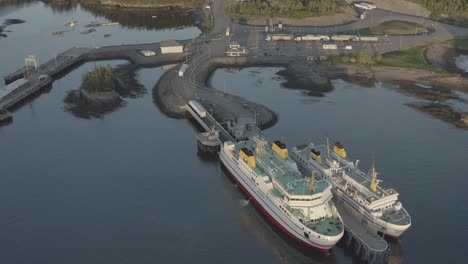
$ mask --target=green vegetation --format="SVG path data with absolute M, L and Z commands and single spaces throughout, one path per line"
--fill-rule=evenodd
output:
M 359 33 L 363 35 L 415 35 L 428 32 L 428 28 L 421 24 L 416 23 L 407 21 L 394 20 L 392 21 L 387 21 L 373 25 L 368 28 L 359 30 Z
M 85 73 L 82 78 L 83 80 L 83 89 L 87 92 L 91 93 L 102 92 L 109 92 L 114 91 L 117 85 L 117 81 L 113 74 L 111 66 L 107 65 L 106 67 L 96 67 L 93 71 Z
M 446 42 L 444 43 L 452 45 L 458 48 L 467 49 L 468 49 L 468 38 L 464 38 L 466 39 L 453 39 Z
M 431 17 L 445 22 L 457 25 L 464 26 L 468 26 L 468 1 L 464 0 L 408 0 L 421 5 L 431 11 Z
M 328 56 L 328 62 L 325 63 L 329 63 L 334 64 L 340 63 L 349 64 L 353 64 L 366 67 L 371 67 L 375 65 L 377 61 L 381 59 L 381 56 L 373 56 L 366 53 L 360 52 L 356 54 L 334 55 Z
M 247 0 L 247 1 L 239 3 L 232 7 L 228 7 L 227 10 L 233 19 L 238 21 L 250 17 L 272 17 L 295 18 L 301 18 L 335 14 L 338 6 L 337 0 L 277 0 L 270 2 L 266 0 Z
M 424 54 L 425 50 L 432 44 L 425 45 L 398 51 L 389 52 L 382 55 L 371 55 L 361 52 L 357 54 L 339 55 L 333 55 L 328 57 L 329 63 L 336 64 L 338 63 L 351 64 L 372 68 L 374 66 L 387 66 L 391 67 L 415 69 L 430 71 L 441 76 L 448 76 L 450 73 L 436 69 L 426 61 Z
M 396 67 L 409 68 L 419 69 L 426 70 L 436 70 L 425 60 L 424 53 L 428 45 L 423 45 L 425 46 L 420 46 L 412 48 L 386 53 L 382 55 L 382 59 L 379 63 L 379 65 Z

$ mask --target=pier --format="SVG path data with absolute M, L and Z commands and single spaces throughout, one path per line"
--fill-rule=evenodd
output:
M 7 85 L 4 89 L 18 81 L 15 89 L 0 97 L 0 110 L 6 110 L 18 104 L 31 95 L 52 84 L 54 80 L 58 79 L 69 71 L 88 61 L 105 60 L 117 60 L 119 59 L 126 60 L 134 64 L 145 67 L 154 67 L 173 63 L 177 63 L 189 58 L 192 54 L 188 51 L 184 53 L 174 54 L 158 54 L 154 56 L 146 57 L 141 55 L 139 50 L 146 49 L 156 50 L 160 47 L 159 43 L 141 44 L 87 48 L 81 48 L 73 47 L 59 54 L 45 63 L 39 65 L 36 60 L 35 66 L 27 65 L 4 77 L 5 84 Z M 188 40 L 181 42 L 190 47 Z
M 353 249 L 354 253 L 364 261 L 371 264 L 378 264 L 387 263 L 391 248 L 387 242 L 379 236 L 370 234 L 365 227 L 358 223 L 355 217 L 348 212 L 339 201 L 334 200 L 334 204 L 341 216 L 345 227 L 345 235 L 343 238 L 346 246 Z

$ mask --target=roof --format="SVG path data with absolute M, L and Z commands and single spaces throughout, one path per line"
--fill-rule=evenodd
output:
M 164 41 L 161 41 L 160 43 L 160 47 L 172 47 L 183 46 L 183 45 L 175 40 L 168 40 Z

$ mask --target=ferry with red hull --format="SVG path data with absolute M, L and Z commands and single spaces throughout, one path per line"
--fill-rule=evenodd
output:
M 228 141 L 223 143 L 219 154 L 221 163 L 223 167 L 243 191 L 255 204 L 266 217 L 286 234 L 301 244 L 323 252 L 327 252 L 343 237 L 344 227 L 341 217 L 333 204 L 332 199 L 331 185 L 327 181 L 315 179 L 315 175 L 303 176 L 299 171 L 295 162 L 289 158 L 288 150 L 285 144 L 279 141 L 269 142 L 261 136 L 254 136 L 253 138 L 237 142 Z

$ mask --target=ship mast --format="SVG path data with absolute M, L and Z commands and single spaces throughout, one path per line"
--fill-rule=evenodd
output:
M 261 137 L 259 137 L 259 139 L 257 141 L 256 154 L 260 157 L 264 156 L 265 154 L 265 143 Z
M 309 186 L 309 188 L 311 192 L 315 192 L 316 188 L 315 181 L 315 169 L 312 173 L 311 180 Z
M 373 192 L 377 192 L 377 188 L 380 181 L 377 178 L 377 173 L 375 169 L 375 165 L 373 161 L 372 169 L 371 171 L 372 177 L 371 181 L 370 188 Z

